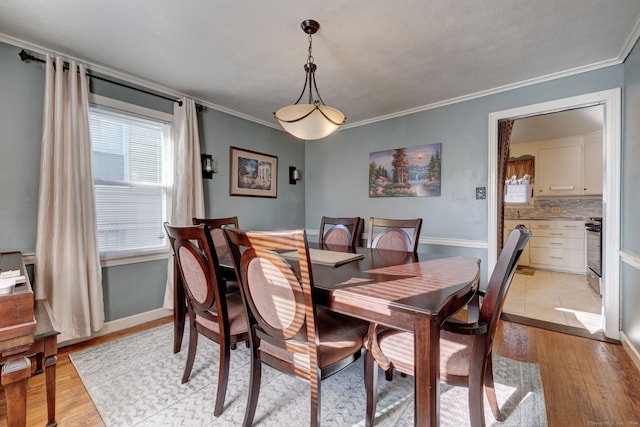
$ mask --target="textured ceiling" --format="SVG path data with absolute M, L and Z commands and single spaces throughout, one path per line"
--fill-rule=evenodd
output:
M 601 105 L 581 108 L 540 115 L 519 119 L 515 121 L 511 137 L 511 143 L 527 142 L 569 137 L 579 135 L 584 135 L 604 130 L 604 107 Z
M 327 104 L 345 112 L 348 127 L 398 115 L 525 83 L 622 62 L 638 37 L 640 0 L 499 0 L 483 1 L 461 0 L 324 0 L 232 1 L 118 0 L 98 1 L 76 0 L 1 0 L 0 5 L 0 39 L 41 52 L 58 52 L 87 63 L 96 71 L 103 71 L 171 93 L 189 96 L 208 106 L 276 128 L 272 112 L 296 100 L 302 88 L 307 50 L 307 37 L 300 28 L 301 21 L 310 18 L 320 22 L 321 28 L 313 38 L 313 54 L 318 68 L 316 77 L 321 96 Z

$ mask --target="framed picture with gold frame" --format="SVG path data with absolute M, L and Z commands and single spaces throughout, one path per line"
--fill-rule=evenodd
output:
M 230 196 L 237 196 L 262 197 L 277 198 L 277 181 L 278 157 L 236 147 L 230 147 Z

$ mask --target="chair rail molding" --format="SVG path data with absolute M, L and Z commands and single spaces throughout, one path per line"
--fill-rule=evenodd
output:
M 635 254 L 630 253 L 626 251 L 621 250 L 620 253 L 620 258 L 622 262 L 635 268 L 639 270 L 640 270 L 640 256 Z
M 488 249 L 488 241 L 463 239 L 456 239 L 435 237 L 421 236 L 419 239 L 419 244 L 426 245 L 435 245 L 455 247 L 475 248 L 482 249 Z M 307 235 L 318 236 L 319 234 L 319 229 L 306 229 Z M 368 233 L 362 233 L 362 241 L 367 241 L 368 237 Z

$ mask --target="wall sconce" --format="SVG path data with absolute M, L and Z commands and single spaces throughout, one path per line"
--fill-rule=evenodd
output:
M 296 181 L 301 179 L 301 174 L 299 170 L 297 170 L 295 166 L 290 166 L 289 169 L 289 183 L 295 185 L 296 185 Z
M 212 155 L 204 153 L 201 155 L 202 177 L 205 179 L 212 179 L 213 172 L 215 173 L 214 165 L 214 161 Z

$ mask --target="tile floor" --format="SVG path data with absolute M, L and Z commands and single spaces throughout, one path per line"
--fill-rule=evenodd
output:
M 583 328 L 592 333 L 602 330 L 601 298 L 588 284 L 584 275 L 571 274 L 539 270 L 535 270 L 534 275 L 515 274 L 503 308 L 504 312 L 568 326 Z

